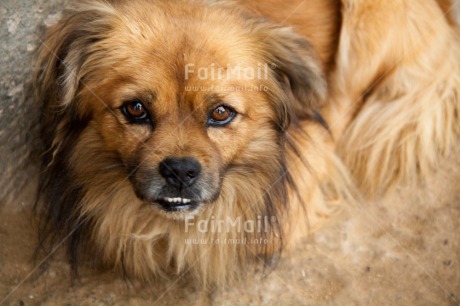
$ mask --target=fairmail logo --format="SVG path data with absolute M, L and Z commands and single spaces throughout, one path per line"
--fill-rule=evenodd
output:
M 276 222 L 276 217 L 263 216 L 259 216 L 254 220 L 245 220 L 241 217 L 232 218 L 228 217 L 225 219 L 216 219 L 213 215 L 210 219 L 206 220 L 200 220 L 196 221 L 194 217 L 190 217 L 185 219 L 185 232 L 189 232 L 193 227 L 197 233 L 206 233 L 210 232 L 219 233 L 236 233 L 234 232 L 242 233 L 242 232 L 251 234 L 256 233 L 268 233 L 271 228 L 271 224 Z
M 270 71 L 276 68 L 276 64 L 258 63 L 255 67 L 233 66 L 228 64 L 225 66 L 219 66 L 213 63 L 208 67 L 198 67 L 192 63 L 185 64 L 185 80 L 188 80 L 194 76 L 200 80 L 219 80 L 223 81 L 230 80 L 268 80 L 270 76 Z

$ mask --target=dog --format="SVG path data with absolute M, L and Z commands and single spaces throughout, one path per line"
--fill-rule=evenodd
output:
M 187 275 L 204 287 L 236 283 L 250 266 L 265 265 L 293 246 L 299 238 L 320 227 L 347 206 L 361 198 L 372 199 L 382 196 L 393 187 L 414 180 L 422 180 L 457 144 L 459 131 L 460 47 L 457 27 L 444 15 L 450 11 L 446 1 L 385 1 L 363 0 L 283 2 L 279 1 L 144 0 L 116 1 L 93 0 L 84 2 L 64 12 L 60 21 L 49 29 L 40 52 L 35 77 L 36 98 L 41 110 L 43 161 L 36 207 L 40 225 L 40 246 L 49 254 L 64 240 L 72 267 L 89 258 L 97 259 L 98 264 L 143 282 L 176 275 Z

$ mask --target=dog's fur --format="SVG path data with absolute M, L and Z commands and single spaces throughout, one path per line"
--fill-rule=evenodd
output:
M 458 142 L 459 126 L 460 66 L 460 48 L 458 30 L 448 24 L 446 16 L 450 11 L 443 13 L 434 1 L 375 1 L 364 5 L 350 0 L 344 7 L 344 17 L 337 60 L 337 70 L 331 83 L 334 94 L 333 103 L 341 109 L 344 103 L 349 118 L 338 146 L 339 153 L 353 174 L 364 193 L 369 196 L 381 195 L 389 188 L 402 182 L 413 181 L 430 174 L 436 167 L 440 157 L 448 155 L 454 145 Z M 366 31 L 356 31 L 365 24 Z
M 133 278 L 151 280 L 162 274 L 188 273 L 202 284 L 224 284 L 236 279 L 249 261 L 271 258 L 293 244 L 296 238 L 316 228 L 355 198 L 352 179 L 368 197 L 379 196 L 392 185 L 428 175 L 441 157 L 448 154 L 457 141 L 459 132 L 460 46 L 455 26 L 445 16 L 436 1 L 383 0 L 303 1 L 300 6 L 275 0 L 265 1 L 152 0 L 112 1 L 88 1 L 66 12 L 58 24 L 50 28 L 39 58 L 36 78 L 37 98 L 41 106 L 44 153 L 38 208 L 42 225 L 41 245 L 48 249 L 64 238 L 72 263 L 76 266 L 81 250 Z M 195 211 L 189 212 L 196 220 L 256 219 L 266 216 L 273 217 L 266 232 L 256 233 L 185 230 L 184 219 L 188 214 L 164 212 L 142 196 L 142 188 L 157 176 L 158 163 L 170 156 L 192 156 L 200 162 L 207 179 L 200 183 L 204 193 L 209 193 Z M 273 63 L 268 79 L 219 81 L 215 80 L 183 79 L 186 63 L 208 68 L 211 64 L 255 67 L 259 63 Z M 123 102 L 139 98 L 153 114 L 153 125 L 128 125 L 119 109 Z M 233 122 L 224 128 L 204 127 L 209 106 L 223 102 L 231 104 L 239 113 Z M 185 86 L 223 86 L 267 86 L 268 91 L 224 92 L 184 91 Z M 211 243 L 201 245 L 184 243 L 189 239 L 266 238 L 270 243 L 264 245 Z

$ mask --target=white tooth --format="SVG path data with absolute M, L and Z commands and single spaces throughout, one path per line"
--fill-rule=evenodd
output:
M 187 204 L 191 203 L 191 200 L 189 199 L 177 197 L 178 198 L 173 198 L 165 197 L 163 200 L 170 203 L 176 203 Z

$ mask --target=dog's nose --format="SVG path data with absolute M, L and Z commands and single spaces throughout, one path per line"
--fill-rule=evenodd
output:
M 190 157 L 179 158 L 173 157 L 175 158 L 167 158 L 159 164 L 159 172 L 171 186 L 178 188 L 188 187 L 192 185 L 196 181 L 198 177 L 201 172 L 201 166 L 199 162 L 195 159 Z

